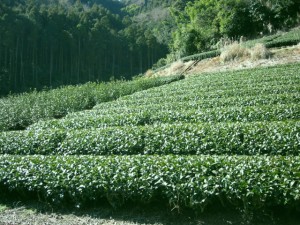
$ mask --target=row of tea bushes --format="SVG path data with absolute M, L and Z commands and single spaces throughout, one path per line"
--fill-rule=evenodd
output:
M 267 121 L 296 120 L 300 119 L 300 104 L 277 104 L 275 105 L 255 106 L 223 107 L 200 109 L 181 109 L 177 110 L 169 109 L 158 109 L 155 107 L 151 107 L 151 105 L 145 106 L 143 110 L 134 109 L 130 110 L 123 109 L 123 112 L 112 112 L 106 111 L 108 113 L 98 112 L 91 114 L 87 113 L 73 114 L 63 119 L 57 120 L 42 121 L 29 127 L 29 130 L 48 129 L 58 128 L 59 129 L 77 129 L 100 128 L 111 126 L 137 126 L 167 123 L 176 123 L 181 122 L 185 123 L 228 122 L 244 122 Z
M 288 205 L 290 209 L 299 207 L 300 199 L 300 161 L 300 157 L 257 156 L 117 156 L 22 156 L 0 155 L 0 185 L 1 195 L 6 195 L 12 193 L 16 196 L 33 198 L 59 204 L 71 203 L 78 206 L 92 202 L 100 201 L 105 198 L 115 206 L 120 205 L 130 200 L 136 202 L 147 202 L 158 199 L 168 202 L 172 205 L 190 207 L 196 209 L 200 208 L 204 209 L 207 204 L 219 203 L 248 207 L 252 210 L 268 207 Z
M 97 104 L 114 100 L 122 96 L 132 94 L 132 93 L 150 88 L 159 86 L 182 79 L 182 76 L 170 76 L 172 77 L 152 78 L 143 78 L 131 81 L 114 81 L 106 83 L 89 83 L 77 86 L 68 86 L 52 90 L 39 92 L 34 91 L 30 93 L 26 93 L 14 96 L 5 97 L 0 99 L 0 131 L 15 130 L 21 130 L 38 121 L 43 120 L 63 117 L 69 113 L 79 111 L 86 109 L 90 109 Z
M 121 112 L 119 113 L 130 111 L 130 112 L 137 111 L 142 111 L 146 104 L 150 107 L 154 107 L 158 110 L 166 109 L 170 110 L 193 109 L 200 109 L 220 107 L 241 106 L 256 106 L 265 105 L 288 104 L 294 104 L 300 102 L 300 89 L 299 92 L 295 92 L 278 94 L 252 95 L 242 96 L 237 95 L 230 97 L 210 98 L 201 96 L 201 98 L 196 96 L 178 96 L 178 98 L 172 97 L 174 98 L 168 97 L 163 98 L 159 97 L 143 99 L 139 99 L 135 101 L 133 99 L 129 100 L 125 100 L 121 99 L 117 101 L 104 104 L 98 105 L 91 111 L 79 113 L 85 115 L 114 113 Z M 73 117 L 71 113 L 69 117 Z
M 38 122 L 24 131 L 0 132 L 0 195 L 9 196 L 13 195 L 19 200 L 26 198 L 40 200 L 65 206 L 69 204 L 80 206 L 107 199 L 112 205 L 117 206 L 129 201 L 140 202 L 159 201 L 163 204 L 170 202 L 172 208 L 186 206 L 195 209 L 203 209 L 208 205 L 220 204 L 237 206 L 246 210 L 263 210 L 267 207 L 285 207 L 289 210 L 300 208 L 300 183 L 299 132 L 300 106 L 299 101 L 300 63 L 288 66 L 204 75 L 193 77 L 161 87 L 154 88 L 123 97 L 115 101 L 100 104 L 90 110 L 68 114 L 64 119 Z
M 246 121 L 297 119 L 299 114 L 298 108 L 300 88 L 300 77 L 298 72 L 300 68 L 300 64 L 264 69 L 255 69 L 233 73 L 220 73 L 200 76 L 187 79 L 181 82 L 171 84 L 163 88 L 159 87 L 144 91 L 120 98 L 116 101 L 96 105 L 93 110 L 68 114 L 65 119 L 57 121 L 50 121 L 38 123 L 30 127 L 30 129 L 60 128 L 64 129 L 130 125 L 140 125 L 156 123 L 168 123 L 177 121 L 188 122 L 201 122 Z M 236 82 L 242 83 L 236 86 Z M 236 79 L 234 82 L 229 81 Z
M 4 132 L 0 133 L 0 154 L 10 154 L 29 155 L 33 154 L 54 155 L 109 155 L 116 154 L 120 155 L 149 154 L 158 154 L 162 155 L 171 154 L 188 155 L 215 154 L 220 155 L 224 154 L 231 155 L 299 155 L 300 151 L 300 121 L 286 121 L 284 122 L 265 122 L 243 123 L 214 123 L 184 124 L 180 123 L 168 124 L 157 124 L 153 126 L 107 127 L 109 128 L 95 129 L 63 130 L 56 129 Z

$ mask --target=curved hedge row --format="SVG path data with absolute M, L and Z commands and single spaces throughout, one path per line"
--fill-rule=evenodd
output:
M 211 58 L 218 56 L 222 53 L 221 52 L 220 50 L 214 50 L 206 52 L 205 52 L 192 55 L 184 57 L 180 59 L 181 61 L 186 62 L 194 60 L 199 60 L 199 61 L 204 59 Z
M 145 202 L 160 200 L 170 203 L 172 207 L 188 206 L 194 209 L 204 209 L 207 204 L 215 204 L 234 205 L 252 210 L 264 207 L 285 206 L 289 209 L 300 208 L 300 116 L 299 91 L 300 78 L 299 73 L 300 63 L 295 65 L 230 73 L 212 74 L 195 77 L 163 87 L 140 92 L 113 102 L 100 104 L 92 110 L 68 114 L 64 119 L 39 122 L 33 125 L 27 131 L 0 132 L 0 195 L 15 195 L 22 199 L 23 197 L 36 198 L 59 204 L 69 203 L 79 205 L 84 204 L 88 205 L 91 201 L 99 202 L 105 198 L 114 206 L 120 205 L 129 200 L 136 202 Z
M 79 205 L 94 201 L 98 201 L 106 197 L 114 205 L 119 205 L 128 200 L 139 202 L 148 202 L 156 199 L 168 201 L 172 206 L 187 206 L 195 209 L 204 207 L 215 202 L 248 207 L 254 209 L 269 206 L 287 205 L 291 208 L 299 207 L 300 201 L 300 157 L 242 156 L 117 156 L 113 157 L 77 156 L 18 156 L 0 155 L 0 188 L 2 196 L 11 192 L 15 195 L 28 196 L 43 199 L 56 203 L 69 203 Z
M 191 94 L 204 95 L 208 93 L 221 92 L 225 92 L 229 91 L 238 94 L 246 92 L 246 94 L 256 94 L 272 93 L 272 91 L 288 91 L 288 87 L 299 91 L 300 77 L 298 72 L 300 68 L 300 64 L 297 64 L 292 67 L 288 66 L 282 68 L 278 67 L 265 69 L 249 70 L 239 71 L 235 73 L 226 72 L 213 74 L 201 75 L 201 77 L 189 77 L 182 82 L 169 85 L 165 88 L 159 88 L 154 90 L 150 90 L 137 93 L 136 94 L 124 97 L 121 99 L 135 99 L 147 97 L 158 97 L 165 97 L 171 95 L 187 95 Z
M 283 85 L 281 84 L 277 85 L 277 84 L 273 85 L 268 83 L 261 85 L 263 86 L 257 85 L 248 85 L 248 87 L 232 87 L 230 88 L 226 87 L 215 90 L 209 90 L 211 89 L 206 90 L 201 88 L 197 89 L 191 89 L 187 91 L 179 87 L 175 90 L 171 90 L 165 89 L 160 92 L 156 89 L 156 92 L 152 91 L 147 92 L 147 91 L 138 93 L 130 96 L 119 99 L 118 101 L 128 101 L 128 102 L 136 100 L 138 101 L 142 100 L 146 103 L 152 99 L 159 100 L 159 99 L 164 100 L 166 97 L 166 100 L 178 99 L 179 100 L 190 100 L 193 96 L 195 100 L 196 99 L 221 98 L 241 96 L 242 97 L 251 96 L 268 95 L 272 94 L 275 95 L 279 94 L 300 93 L 300 82 L 295 81 L 293 84 L 287 84 Z M 100 104 L 95 107 L 99 108 L 103 104 Z M 150 100 L 146 99 L 150 97 Z
M 96 115 L 103 114 L 120 112 L 120 113 L 128 111 L 132 112 L 133 111 L 143 110 L 144 106 L 154 107 L 158 110 L 167 109 L 171 110 L 186 109 L 200 109 L 220 107 L 247 106 L 271 105 L 282 104 L 291 104 L 300 102 L 300 89 L 299 92 L 282 93 L 282 94 L 249 95 L 243 96 L 237 95 L 230 97 L 213 97 L 211 98 L 202 96 L 192 95 L 188 95 L 175 97 L 175 96 L 158 97 L 154 97 L 146 99 L 139 99 L 135 101 L 133 99 L 127 100 L 121 100 L 113 102 L 107 104 L 103 104 L 96 106 L 93 110 L 86 112 L 79 113 L 79 114 L 90 115 L 94 114 Z M 66 117 L 72 117 L 72 113 L 70 115 Z
M 295 45 L 299 43 L 300 41 L 300 29 L 298 28 L 295 29 L 290 31 L 282 34 L 276 34 L 264 37 L 259 39 L 247 41 L 244 43 L 242 44 L 248 47 L 252 47 L 256 44 L 258 43 L 262 43 L 266 45 L 267 48 L 279 47 Z
M 266 122 L 244 123 L 231 123 L 177 124 L 159 124 L 152 126 L 138 127 L 112 127 L 100 129 L 66 130 L 46 130 L 10 132 L 4 132 L 0 133 L 0 154 L 11 154 L 28 155 L 32 154 L 55 155 L 107 155 L 116 154 L 123 155 L 146 154 L 159 154 L 163 155 L 170 154 L 193 155 L 207 154 L 248 155 L 259 155 L 263 154 L 274 155 L 300 155 L 300 121 L 289 121 L 287 122 Z
M 164 77 L 143 79 L 139 79 L 131 81 L 116 81 L 105 83 L 89 83 L 79 86 L 69 86 L 47 91 L 26 93 L 19 95 L 6 97 L 0 99 L 0 131 L 15 130 L 21 130 L 38 121 L 47 119 L 60 118 L 71 112 L 74 112 L 92 108 L 95 105 L 100 103 L 114 100 L 122 96 L 153 87 L 159 86 L 179 80 L 183 78 L 183 76 L 171 76 L 169 77 Z
M 106 113 L 96 111 L 90 114 L 81 113 L 68 115 L 66 118 L 58 120 L 41 121 L 29 127 L 29 130 L 50 129 L 56 128 L 59 129 L 76 129 L 99 128 L 110 126 L 124 126 L 131 125 L 133 126 L 168 123 L 176 123 L 180 122 L 187 123 L 216 122 L 244 122 L 267 121 L 296 120 L 300 119 L 300 104 L 275 104 L 277 105 L 245 106 L 224 107 L 197 109 L 181 109 L 177 110 L 169 109 L 159 109 L 150 105 L 142 109 L 133 109 L 114 112 L 107 111 Z
M 40 122 L 30 127 L 30 129 L 61 128 L 82 128 L 110 126 L 139 125 L 157 123 L 188 122 L 203 122 L 214 121 L 218 122 L 229 121 L 252 121 L 267 120 L 298 119 L 299 111 L 298 105 L 300 89 L 299 85 L 300 79 L 298 71 L 300 67 L 300 63 L 294 65 L 277 67 L 265 69 L 241 71 L 234 73 L 222 73 L 190 78 L 178 83 L 174 83 L 163 88 L 157 88 L 141 92 L 125 97 L 121 98 L 114 102 L 97 105 L 94 109 L 87 112 L 72 113 L 67 115 L 65 119 L 58 121 Z M 228 77 L 231 77 L 237 81 L 228 83 Z M 226 85 L 221 87 L 215 86 L 215 82 Z M 235 86 L 240 80 L 243 80 L 240 85 Z

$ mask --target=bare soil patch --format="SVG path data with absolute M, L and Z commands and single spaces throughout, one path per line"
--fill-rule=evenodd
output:
M 300 43 L 299 45 L 290 47 L 277 49 L 270 49 L 271 55 L 266 59 L 251 59 L 251 56 L 246 56 L 230 61 L 223 62 L 220 56 L 209 59 L 202 60 L 195 66 L 185 73 L 186 76 L 193 75 L 197 75 L 203 73 L 219 72 L 230 71 L 253 68 L 263 67 L 267 67 L 284 64 L 288 64 L 300 62 Z M 192 61 L 184 63 L 180 62 L 180 68 L 176 70 L 176 67 L 167 68 L 154 74 L 153 76 L 166 76 L 170 75 L 170 71 L 172 71 L 172 74 L 181 73 L 186 68 L 193 63 Z M 173 64 L 179 64 L 178 62 Z

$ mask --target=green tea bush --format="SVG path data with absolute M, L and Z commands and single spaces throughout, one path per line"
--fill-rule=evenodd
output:
M 300 141 L 299 136 L 300 122 L 290 121 L 283 122 L 265 122 L 243 123 L 216 123 L 184 124 L 180 123 L 172 124 L 156 124 L 152 126 L 138 126 L 112 127 L 97 129 L 63 130 L 51 129 L 31 131 L 18 131 L 4 132 L 0 133 L 0 154 L 10 154 L 29 155 L 33 154 L 48 155 L 116 155 L 131 155 L 140 154 L 151 155 L 156 154 L 165 155 L 169 154 L 188 155 L 214 154 L 219 155 L 225 154 L 230 155 L 299 155 L 300 151 Z
M 30 155 L 38 154 L 42 155 L 55 154 L 59 148 L 62 142 L 67 136 L 67 132 L 55 129 L 57 130 L 48 130 L 26 131 L 18 131 L 0 132 L 0 154 Z
M 93 95 L 93 89 L 97 85 L 93 83 L 89 83 L 81 86 L 69 86 L 48 91 L 26 93 L 14 96 L 10 96 L 6 98 L 0 99 L 1 108 L 0 109 L 0 130 L 20 130 L 25 128 L 31 124 L 40 120 L 44 120 L 54 118 L 60 118 L 64 116 L 68 113 L 91 108 L 96 104 Z
M 0 196 L 15 195 L 18 199 L 35 198 L 49 203 L 63 205 L 72 204 L 78 207 L 106 199 L 114 206 L 119 206 L 128 201 L 147 203 L 153 201 L 169 202 L 172 208 L 187 207 L 197 210 L 204 210 L 207 205 L 221 204 L 251 210 L 262 210 L 266 207 L 285 207 L 290 210 L 300 208 L 300 160 L 299 156 L 300 144 L 299 133 L 300 129 L 300 76 L 299 72 L 300 64 L 289 65 L 224 73 L 205 74 L 161 87 L 147 89 L 147 79 L 131 81 L 137 85 L 126 88 L 126 84 L 118 81 L 110 88 L 107 83 L 107 90 L 102 92 L 100 86 L 95 87 L 94 101 L 107 98 L 106 92 L 114 101 L 97 104 L 93 109 L 80 112 L 70 112 L 63 118 L 37 122 L 24 131 L 0 132 Z M 28 113 L 20 107 L 15 114 L 26 120 Z M 166 78 L 162 78 L 158 84 L 171 82 Z M 143 91 L 121 97 L 127 93 L 142 89 Z M 157 83 L 151 83 L 151 88 Z
M 300 81 L 299 70 L 300 64 L 294 64 L 294 65 L 269 68 L 247 70 L 233 73 L 219 73 L 199 76 L 186 79 L 184 81 L 171 84 L 162 88 L 159 87 L 140 92 L 120 98 L 117 101 L 104 103 L 96 105 L 92 110 L 74 113 L 69 113 L 64 119 L 44 121 L 35 124 L 29 127 L 30 130 L 39 129 L 51 129 L 55 128 L 64 129 L 74 129 L 97 128 L 109 126 L 122 126 L 126 125 L 139 126 L 147 124 L 162 123 L 174 123 L 181 122 L 188 123 L 211 122 L 243 122 L 266 121 L 277 121 L 293 119 L 299 119 Z
M 184 109 L 177 111 L 173 109 L 161 109 L 154 107 L 146 107 L 142 110 L 138 108 L 126 110 L 121 108 L 114 112 L 107 110 L 106 113 L 97 111 L 92 114 L 73 114 L 63 119 L 57 120 L 42 121 L 29 127 L 29 130 L 42 129 L 51 129 L 55 128 L 62 129 L 77 129 L 100 128 L 111 126 L 138 126 L 167 123 L 176 123 L 180 122 L 187 123 L 228 122 L 244 122 L 267 121 L 296 120 L 300 119 L 300 104 L 276 104 L 278 105 L 254 106 L 242 106 L 224 107 L 197 109 Z
M 261 43 L 263 44 L 268 48 L 272 48 L 289 46 L 296 45 L 300 42 L 300 29 L 298 28 L 291 30 L 288 32 L 280 34 L 276 34 L 253 40 L 248 41 L 242 44 L 248 47 L 252 47 L 256 45 L 257 43 Z
M 63 117 L 69 113 L 79 111 L 86 109 L 91 109 L 96 104 L 103 102 L 114 100 L 122 96 L 134 93 L 135 92 L 162 85 L 182 79 L 182 76 L 170 76 L 172 77 L 160 78 L 143 78 L 131 81 L 115 81 L 107 83 L 102 83 L 98 84 L 94 83 L 88 83 L 84 85 L 76 86 L 68 86 L 48 91 L 26 93 L 19 95 L 0 99 L 0 131 L 15 130 L 21 130 L 38 121 Z
M 192 55 L 185 57 L 181 58 L 181 61 L 185 62 L 193 60 L 201 60 L 209 58 L 212 58 L 220 55 L 221 54 L 220 50 L 212 50 L 214 51 L 205 52 L 197 54 Z
M 163 98 L 158 96 L 154 96 L 150 99 L 146 101 L 142 98 L 136 99 L 121 99 L 111 104 L 103 104 L 95 106 L 93 110 L 85 113 L 85 115 L 90 114 L 95 114 L 108 111 L 113 112 L 117 112 L 121 107 L 126 111 L 130 109 L 138 109 L 142 110 L 144 104 L 150 105 L 158 109 L 182 109 L 187 108 L 192 109 L 207 108 L 237 106 L 253 106 L 266 105 L 283 104 L 298 103 L 300 100 L 300 93 L 291 88 L 287 90 L 283 89 L 282 90 L 283 93 L 273 94 L 269 94 L 261 95 L 256 92 L 251 95 L 246 92 L 241 93 L 241 95 L 229 96 L 227 97 L 219 96 L 219 98 L 214 98 L 214 96 L 202 95 L 198 95 L 198 93 L 186 95 L 173 95 L 167 96 Z M 222 94 L 224 95 L 224 91 Z
M 79 207 L 90 202 L 95 202 L 105 198 L 114 206 L 118 206 L 129 200 L 136 202 L 146 202 L 157 200 L 168 202 L 173 207 L 185 206 L 204 210 L 207 205 L 216 203 L 236 206 L 241 208 L 246 207 L 253 210 L 265 207 L 284 206 L 288 205 L 290 209 L 299 207 L 300 193 L 299 173 L 300 169 L 300 157 L 262 156 L 135 156 L 114 156 L 110 157 L 92 156 L 20 156 L 0 155 L 0 183 L 1 195 L 6 195 L 12 193 L 16 196 L 30 196 L 37 199 L 42 199 L 55 204 L 70 203 Z

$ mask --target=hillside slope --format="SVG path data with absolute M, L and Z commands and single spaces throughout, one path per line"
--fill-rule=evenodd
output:
M 200 213 L 220 204 L 219 212 L 228 208 L 238 209 L 253 215 L 258 212 L 273 212 L 273 208 L 287 209 L 291 212 L 296 211 L 300 203 L 298 174 L 300 169 L 300 142 L 299 138 L 300 124 L 300 81 L 299 72 L 300 64 L 281 66 L 232 72 L 208 74 L 191 77 L 165 86 L 153 88 L 120 98 L 116 101 L 98 104 L 91 110 L 67 114 L 66 118 L 34 123 L 26 131 L 0 132 L 0 183 L 1 195 L 6 197 L 11 196 L 20 201 L 28 198 L 47 202 L 51 205 L 83 207 L 101 202 L 106 202 L 116 209 L 131 202 L 135 204 L 156 204 L 179 210 L 187 209 Z
M 286 32 L 278 32 L 278 33 L 251 40 L 239 40 L 239 41 L 228 39 L 221 39 L 217 49 L 188 56 L 177 59 L 178 60 L 157 69 L 159 62 L 153 71 L 149 70 L 146 75 L 149 76 L 167 76 L 173 74 L 184 74 L 186 75 L 210 72 L 216 72 L 254 68 L 270 66 L 300 62 L 300 28 L 296 27 Z M 161 62 L 166 63 L 162 59 Z
M 249 56 L 238 58 L 234 60 L 223 62 L 220 56 L 204 59 L 199 61 L 195 60 L 190 60 L 186 62 L 179 60 L 167 66 L 162 69 L 154 70 L 155 71 L 149 70 L 146 74 L 146 76 L 152 77 L 169 76 L 175 74 L 184 74 L 185 76 L 189 76 L 198 75 L 203 73 L 226 72 L 245 69 L 267 67 L 279 65 L 296 63 L 300 62 L 300 44 L 288 47 L 271 49 L 269 50 L 270 56 L 266 58 L 258 59 L 253 59 Z

